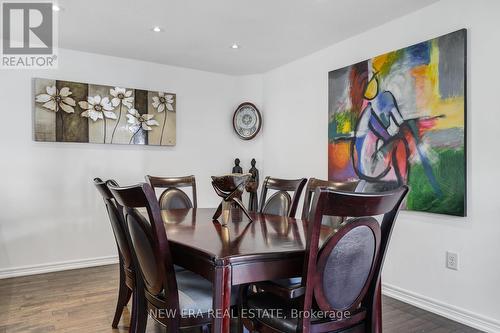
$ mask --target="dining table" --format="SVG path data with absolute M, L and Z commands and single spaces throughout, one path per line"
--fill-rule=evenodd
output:
M 202 276 L 212 282 L 213 296 L 212 332 L 230 333 L 232 289 L 236 286 L 263 281 L 302 276 L 307 232 L 307 222 L 300 219 L 250 212 L 250 219 L 238 210 L 232 212 L 232 220 L 225 225 L 212 220 L 216 208 L 196 208 L 190 209 L 161 210 L 161 214 L 174 263 Z M 325 225 L 321 230 L 320 243 L 324 242 L 336 229 Z

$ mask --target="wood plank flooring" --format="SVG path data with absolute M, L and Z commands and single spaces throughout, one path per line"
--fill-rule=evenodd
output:
M 23 332 L 43 333 L 50 332 L 121 333 L 128 332 L 129 308 L 125 310 L 117 330 L 111 328 L 117 294 L 118 278 L 118 265 L 113 265 L 46 274 L 41 275 L 0 280 L 0 333 L 18 333 Z M 451 332 L 461 333 L 478 331 L 390 298 L 384 296 L 383 303 L 383 321 L 385 333 L 420 332 L 446 333 Z M 165 332 L 162 327 L 149 320 L 147 333 Z

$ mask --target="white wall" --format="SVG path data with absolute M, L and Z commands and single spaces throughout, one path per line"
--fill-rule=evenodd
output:
M 116 254 L 114 241 L 102 201 L 92 184 L 92 179 L 97 176 L 105 179 L 111 177 L 124 184 L 142 181 L 145 174 L 164 175 L 197 175 L 198 201 L 200 207 L 214 207 L 219 201 L 210 184 L 210 176 L 230 172 L 235 155 L 241 158 L 243 168 L 249 168 L 251 158 L 255 157 L 262 169 L 262 136 L 250 141 L 239 140 L 231 129 L 232 112 L 241 101 L 252 101 L 260 107 L 262 99 L 262 84 L 260 76 L 236 77 L 118 58 L 65 50 L 61 50 L 59 69 L 46 71 L 0 70 L 0 112 L 3 124 L 0 128 L 0 174 L 2 178 L 0 196 L 0 275 L 30 273 L 30 269 L 23 270 L 19 268 L 43 265 L 34 270 L 39 271 L 55 263 L 92 259 L 86 264 L 110 262 Z M 176 147 L 130 146 L 71 143 L 42 143 L 32 141 L 32 80 L 38 77 L 156 90 L 163 90 L 177 93 L 177 143 Z
M 327 104 L 328 72 L 386 52 L 445 34 L 465 27 L 469 29 L 468 68 L 468 218 L 460 218 L 412 212 L 401 212 L 392 240 L 383 276 L 388 292 L 414 300 L 437 311 L 444 311 L 450 317 L 455 312 L 455 318 L 466 322 L 469 315 L 475 325 L 489 331 L 500 331 L 500 260 L 500 205 L 498 167 L 500 163 L 498 131 L 500 111 L 497 101 L 500 72 L 500 44 L 497 37 L 500 33 L 500 0 L 444 0 L 419 11 L 391 22 L 267 73 L 264 78 L 264 108 L 267 112 L 264 153 L 266 173 L 289 177 L 327 177 Z M 460 256 L 460 271 L 452 271 L 445 268 L 445 250 L 457 251 Z

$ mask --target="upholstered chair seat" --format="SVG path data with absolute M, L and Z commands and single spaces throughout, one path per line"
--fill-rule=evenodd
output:
M 293 278 L 288 278 L 269 281 L 260 282 L 254 286 L 256 289 L 263 292 L 268 292 L 286 299 L 291 299 L 299 297 L 304 294 L 305 289 L 302 285 L 302 277 L 295 277 Z
M 188 270 L 184 270 L 176 272 L 176 276 L 179 298 L 179 307 L 182 313 L 187 313 L 191 311 L 195 313 L 208 313 L 212 308 L 212 286 L 211 282 L 200 276 Z
M 177 273 L 178 272 L 185 270 L 183 267 L 176 265 L 174 265 L 174 269 Z
M 204 278 L 194 273 L 179 266 L 174 266 L 176 273 L 176 277 L 179 295 L 179 302 L 181 311 L 188 310 L 193 310 L 197 313 L 201 313 L 203 314 L 209 312 L 212 308 L 212 283 Z M 237 305 L 237 295 L 238 291 L 237 287 L 233 287 L 232 294 L 231 305 Z

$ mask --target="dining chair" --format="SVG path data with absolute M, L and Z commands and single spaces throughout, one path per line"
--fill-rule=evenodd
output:
M 119 205 L 123 206 L 123 214 L 129 237 L 134 260 L 139 271 L 136 275 L 136 293 L 134 293 L 134 304 L 137 308 L 136 332 L 141 333 L 145 332 L 148 314 L 156 321 L 165 326 L 168 332 L 177 332 L 184 327 L 201 326 L 202 332 L 207 332 L 211 319 L 209 315 L 212 311 L 212 285 L 209 281 L 194 273 L 187 270 L 175 271 L 172 257 L 162 218 L 159 204 L 153 189 L 149 184 L 142 183 L 137 185 L 125 187 L 120 187 L 112 185 L 108 186 Z
M 282 279 L 277 280 L 260 282 L 254 286 L 262 291 L 266 291 L 274 293 L 280 297 L 295 298 L 302 295 L 304 293 L 304 289 L 301 285 L 301 277 L 296 277 L 292 278 Z M 310 177 L 305 188 L 305 193 L 303 207 L 301 216 L 302 220 L 307 220 L 309 216 L 312 197 L 316 189 L 321 186 L 339 190 L 350 191 L 355 191 L 358 185 L 358 181 L 346 182 L 340 182 L 328 181 Z M 343 222 L 343 218 L 340 217 L 324 216 L 322 223 L 334 227 L 338 227 Z
M 382 332 L 381 313 L 381 272 L 386 252 L 397 215 L 402 202 L 408 190 L 406 185 L 395 190 L 381 193 L 349 193 L 322 187 L 316 189 L 312 207 L 311 218 L 308 222 L 307 238 L 302 283 L 305 289 L 304 295 L 295 299 L 286 299 L 267 292 L 251 292 L 249 287 L 241 289 L 241 298 L 240 313 L 281 313 L 281 316 L 264 315 L 244 316 L 241 323 L 246 329 L 263 333 L 270 332 L 350 332 Z M 349 218 L 341 228 L 320 245 L 320 232 L 322 228 L 322 219 L 324 215 L 335 216 L 345 216 Z M 381 224 L 374 218 L 382 216 Z
M 270 292 L 281 297 L 288 298 L 295 298 L 304 294 L 305 290 L 301 282 L 301 277 L 296 277 L 290 278 L 269 281 L 262 281 L 254 286 L 261 291 Z M 309 218 L 312 198 L 316 189 L 320 187 L 326 187 L 337 190 L 349 191 L 351 192 L 356 190 L 358 182 L 338 182 L 322 180 L 314 178 L 309 178 L 305 191 L 304 201 L 301 216 L 302 220 L 308 220 Z M 322 224 L 337 228 L 344 221 L 344 217 L 330 216 L 323 216 Z
M 305 178 L 291 180 L 289 179 L 285 179 L 273 178 L 268 176 L 264 179 L 261 195 L 261 199 L 259 212 L 266 214 L 284 216 L 295 217 L 298 204 L 303 189 L 306 183 L 307 179 Z M 275 190 L 277 191 L 266 200 L 267 195 L 269 190 Z M 288 192 L 293 192 L 293 196 L 292 198 Z
M 165 189 L 159 197 L 159 201 L 161 209 L 174 209 L 197 208 L 196 182 L 195 175 L 179 177 L 160 177 L 148 175 L 145 177 L 148 184 L 155 190 L 159 188 Z M 184 187 L 191 187 L 192 191 L 192 201 L 185 192 L 180 189 Z
M 125 228 L 123 221 L 122 208 L 116 201 L 113 195 L 108 188 L 106 182 L 98 178 L 94 178 L 94 184 L 103 198 L 107 212 L 110 221 L 117 247 L 119 256 L 119 263 L 120 280 L 118 296 L 115 313 L 112 324 L 112 328 L 117 328 L 119 322 L 124 308 L 128 303 L 135 288 L 135 270 Z M 135 327 L 136 313 L 136 308 L 132 305 L 132 310 L 130 328 Z M 107 182 L 114 185 L 118 184 L 113 180 Z

